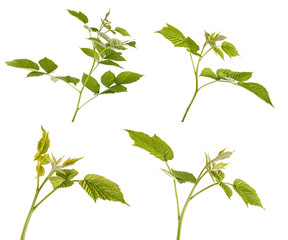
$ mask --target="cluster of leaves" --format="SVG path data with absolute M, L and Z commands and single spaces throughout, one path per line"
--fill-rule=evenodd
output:
M 100 77 L 100 82 L 91 76 L 98 66 L 99 65 L 107 65 L 122 68 L 118 62 L 126 61 L 121 52 L 127 49 L 127 47 L 136 47 L 136 42 L 133 40 L 122 40 L 113 37 L 109 37 L 108 33 L 113 35 L 118 34 L 125 38 L 131 38 L 130 34 L 125 29 L 120 27 L 112 28 L 111 23 L 108 18 L 110 11 L 106 14 L 105 19 L 101 19 L 101 24 L 99 28 L 92 27 L 88 26 L 88 19 L 85 13 L 68 10 L 69 13 L 84 23 L 84 27 L 88 30 L 89 34 L 88 40 L 92 43 L 92 48 L 81 48 L 81 51 L 88 57 L 92 58 L 93 62 L 91 69 L 89 73 L 83 73 L 81 79 L 67 75 L 65 76 L 57 76 L 52 74 L 58 67 L 57 63 L 46 57 L 38 61 L 39 65 L 35 62 L 28 59 L 16 59 L 12 61 L 7 61 L 6 64 L 11 67 L 22 68 L 31 70 L 27 75 L 27 77 L 36 77 L 45 75 L 50 77 L 52 81 L 56 82 L 61 80 L 68 84 L 79 92 L 79 99 L 76 112 L 81 108 L 79 105 L 83 90 L 86 88 L 90 90 L 94 95 L 92 99 L 101 94 L 118 93 L 127 91 L 126 85 L 135 82 L 140 79 L 143 75 L 128 71 L 124 71 L 118 74 L 117 76 L 110 70 L 106 72 Z M 79 90 L 76 85 L 81 82 L 82 84 Z M 104 89 L 100 91 L 100 85 L 102 83 Z M 43 71 L 39 69 L 40 67 L 44 70 Z M 94 33 L 97 36 L 93 36 Z
M 77 180 L 73 179 L 79 174 L 75 169 L 65 169 L 73 165 L 77 162 L 83 158 L 69 158 L 63 162 L 63 157 L 57 160 L 51 152 L 51 157 L 47 152 L 49 148 L 50 144 L 48 133 L 42 128 L 43 134 L 37 145 L 37 152 L 35 155 L 34 160 L 37 161 L 36 172 L 37 170 L 37 179 L 45 175 L 44 165 L 51 163 L 51 169 L 46 178 L 43 182 L 44 183 L 48 180 L 50 181 L 55 191 L 56 190 L 62 188 L 71 187 L 76 181 L 82 187 L 95 202 L 99 198 L 103 200 L 115 201 L 123 203 L 128 205 L 124 199 L 123 195 L 118 185 L 110 180 L 102 176 L 95 174 L 87 174 L 83 180 Z
M 232 196 L 232 191 L 229 185 L 233 186 L 233 188 L 239 195 L 243 200 L 246 205 L 251 204 L 251 205 L 263 207 L 259 198 L 255 190 L 245 182 L 243 180 L 239 179 L 234 180 L 233 184 L 223 182 L 225 175 L 222 170 L 226 167 L 227 163 L 222 162 L 222 160 L 229 158 L 233 152 L 225 151 L 225 149 L 219 152 L 218 156 L 211 160 L 209 156 L 210 155 L 206 154 L 206 164 L 202 171 L 197 178 L 191 173 L 185 171 L 181 171 L 175 170 L 169 167 L 167 163 L 168 161 L 173 159 L 174 155 L 172 150 L 169 145 L 156 135 L 152 136 L 152 137 L 144 133 L 130 130 L 126 130 L 131 138 L 134 142 L 134 146 L 136 146 L 145 150 L 154 156 L 161 160 L 165 162 L 168 167 L 168 170 L 161 169 L 180 184 L 190 182 L 188 183 L 198 184 L 204 175 L 208 173 L 211 177 L 214 184 L 212 185 L 219 185 L 224 191 L 229 198 Z
M 261 99 L 272 106 L 273 106 L 269 97 L 267 90 L 260 84 L 251 82 L 247 83 L 246 81 L 250 79 L 252 75 L 252 72 L 237 72 L 227 69 L 218 69 L 216 74 L 209 68 L 204 68 L 199 76 L 199 65 L 204 56 L 212 49 L 215 53 L 215 54 L 219 56 L 224 60 L 224 52 L 229 58 L 240 56 L 236 48 L 232 43 L 223 40 L 227 38 L 219 33 L 214 33 L 210 34 L 205 31 L 205 42 L 201 51 L 199 46 L 189 37 L 185 37 L 183 33 L 180 30 L 168 24 L 157 32 L 164 36 L 168 40 L 176 47 L 183 47 L 190 53 L 195 75 L 196 81 L 196 87 L 194 95 L 190 105 L 188 107 L 183 119 L 183 122 L 187 113 L 198 91 L 203 87 L 212 83 L 217 82 L 228 82 L 246 89 L 253 93 Z M 201 87 L 198 86 L 198 76 L 208 77 L 213 79 L 214 81 L 204 85 Z M 198 61 L 197 65 L 193 62 L 192 54 L 198 57 Z M 206 46 L 211 47 L 205 52 L 204 50 Z M 219 42 L 223 43 L 219 46 Z

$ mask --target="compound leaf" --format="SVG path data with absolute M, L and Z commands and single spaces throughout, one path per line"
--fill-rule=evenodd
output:
M 115 80 L 115 83 L 118 84 L 129 84 L 134 82 L 140 79 L 143 75 L 136 73 L 128 71 L 124 71 L 126 72 L 120 72 L 122 73 L 118 74 Z
M 12 61 L 8 61 L 5 63 L 9 66 L 19 68 L 30 69 L 39 70 L 39 68 L 38 64 L 30 60 L 26 59 L 16 59 Z
M 124 199 L 123 195 L 118 185 L 110 180 L 102 176 L 94 174 L 89 174 L 85 176 L 84 180 L 80 180 L 79 183 L 80 185 L 95 202 L 99 198 L 104 200 L 115 201 L 123 203 L 128 205 Z
M 233 184 L 233 187 L 234 189 L 239 195 L 243 200 L 247 207 L 248 207 L 248 203 L 249 204 L 256 206 L 259 206 L 263 208 L 262 204 L 255 190 L 245 182 L 244 181 L 240 179 L 236 179 Z
M 134 141 L 134 145 L 147 151 L 154 156 L 165 162 L 174 158 L 174 155 L 172 149 L 161 139 L 157 136 L 155 135 L 152 137 L 142 132 L 138 132 L 130 130 L 126 130 L 129 134 L 129 135 Z
M 96 79 L 95 79 L 91 76 L 86 75 L 88 74 L 83 73 L 82 80 L 81 80 L 83 85 L 94 93 L 99 93 L 100 87 L 100 86 Z
M 68 12 L 73 16 L 77 18 L 85 24 L 88 23 L 88 19 L 86 15 L 83 13 L 79 11 L 79 12 L 74 11 L 70 10 L 67 9 Z
M 273 107 L 274 107 L 270 99 L 268 92 L 265 87 L 257 83 L 251 83 L 253 82 L 248 83 L 244 82 L 239 82 L 236 84 L 248 90 L 253 93 L 261 99 L 272 106 Z
M 224 41 L 223 43 L 222 41 L 221 49 L 231 58 L 237 56 L 239 56 L 239 54 L 235 46 L 232 44 L 228 42 Z
M 39 64 L 47 73 L 51 73 L 52 72 L 58 68 L 58 65 L 57 65 L 51 60 L 45 57 L 46 58 L 44 58 L 40 60 L 39 59 Z

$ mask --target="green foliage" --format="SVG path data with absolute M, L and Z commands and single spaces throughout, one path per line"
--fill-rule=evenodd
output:
M 99 198 L 103 200 L 115 201 L 123 203 L 128 205 L 124 199 L 123 195 L 118 185 L 110 180 L 106 178 L 99 175 L 93 174 L 89 174 L 85 176 L 84 180 L 80 180 L 79 183 L 80 185 L 95 202 Z
M 84 157 L 80 158 L 71 158 L 73 159 L 69 158 L 61 165 L 64 167 L 70 166 L 75 164 L 75 163 L 83 158 Z
M 46 73 L 35 71 L 31 71 L 33 72 L 28 73 L 26 77 L 35 77 L 45 75 Z
M 88 56 L 93 58 L 97 60 L 99 60 L 99 56 L 97 52 L 95 50 L 88 48 L 81 48 L 82 52 Z
M 259 206 L 263 208 L 262 204 L 255 190 L 245 182 L 244 181 L 240 179 L 236 179 L 233 184 L 233 187 L 234 189 L 239 195 L 243 200 L 247 207 L 248 207 L 248 203 L 249 204 L 256 206 Z
M 199 46 L 189 37 L 185 37 L 181 31 L 171 25 L 167 24 L 167 27 L 164 27 L 160 30 L 155 32 L 161 34 L 175 46 L 173 47 L 182 47 L 187 48 L 188 51 L 196 55 L 200 56 L 201 55 L 197 53 L 199 49 Z
M 96 94 L 99 93 L 100 87 L 99 82 L 98 84 L 97 80 L 90 76 L 84 73 L 83 74 L 82 79 L 81 81 L 83 85 L 94 93 Z
M 129 36 L 131 35 L 127 32 L 128 31 L 124 29 L 119 27 L 116 27 L 115 30 L 116 31 L 122 35 L 123 36 Z
M 196 179 L 194 175 L 191 173 L 182 171 L 178 171 L 171 169 L 171 171 L 169 171 L 162 169 L 167 175 L 173 178 L 179 182 L 180 184 L 188 182 L 193 183 L 195 183 Z
M 212 78 L 216 80 L 219 80 L 218 76 L 209 68 L 204 68 L 201 73 L 200 76 Z
M 234 57 L 239 56 L 239 54 L 235 46 L 232 44 L 228 42 L 224 41 L 225 42 L 222 42 L 221 48 L 230 58 Z
M 30 69 L 39 70 L 39 68 L 38 64 L 30 60 L 26 59 L 16 59 L 12 61 L 6 61 L 6 64 L 9 66 L 19 68 Z
M 39 61 L 39 65 L 47 72 L 45 73 L 50 73 L 57 69 L 58 67 L 53 61 L 45 57 L 46 58 L 44 58 L 40 60 Z
M 45 131 L 45 130 L 41 125 L 42 133 L 42 137 L 39 141 L 37 147 L 37 151 L 38 151 L 35 156 L 35 160 L 37 160 L 39 156 L 43 155 L 44 154 L 48 151 L 50 144 L 49 133 Z
M 102 76 L 101 78 L 101 82 L 104 86 L 109 87 L 114 83 L 115 79 L 116 78 L 114 73 L 109 70 L 110 71 L 105 72 Z
M 226 184 L 222 182 L 219 182 L 219 186 L 223 189 L 228 198 L 231 199 L 231 197 L 233 194 L 233 193 L 230 187 Z
M 104 60 L 100 62 L 100 64 L 113 66 L 117 67 L 122 68 L 119 64 L 111 60 Z
M 130 130 L 126 130 L 129 134 L 129 135 L 134 141 L 134 145 L 147 151 L 154 156 L 158 158 L 163 161 L 168 162 L 166 161 L 171 160 L 175 157 L 174 156 L 172 149 L 161 139 L 157 136 L 155 135 L 152 137 L 142 132 L 138 132 Z
M 56 176 L 50 177 L 49 179 L 54 189 L 60 188 L 64 188 L 72 186 L 74 183 L 75 182 L 71 181 L 74 177 L 78 175 L 78 173 L 75 169 L 67 170 L 69 169 L 65 169 L 61 171 L 62 172 L 58 171 L 56 172 Z
M 252 72 L 235 72 L 228 69 L 218 69 L 216 73 L 217 73 L 218 79 L 230 79 L 228 78 L 238 81 L 245 81 L 249 80 L 252 76 Z
M 16 59 L 12 61 L 8 61 L 5 63 L 9 66 L 30 70 L 26 77 L 34 77 L 47 76 L 55 83 L 60 80 L 78 92 L 78 99 L 72 122 L 74 121 L 76 116 L 81 108 L 92 100 L 97 96 L 112 93 L 127 92 L 127 88 L 122 85 L 134 82 L 140 79 L 144 75 L 142 75 L 128 71 L 119 74 L 117 78 L 110 70 L 102 73 L 101 82 L 98 83 L 96 79 L 100 79 L 101 74 L 99 78 L 94 76 L 95 71 L 103 67 L 118 67 L 122 69 L 118 62 L 122 62 L 126 61 L 122 54 L 127 48 L 131 47 L 135 48 L 136 44 L 126 29 L 119 27 L 114 28 L 108 18 L 111 12 L 106 13 L 105 17 L 100 19 L 100 27 L 96 28 L 88 25 L 88 17 L 83 13 L 79 11 L 68 10 L 69 14 L 75 17 L 84 23 L 84 27 L 88 32 L 88 37 L 89 43 L 93 46 L 80 48 L 85 55 L 93 59 L 87 79 L 87 74 L 83 74 L 81 79 L 78 77 L 72 77 L 68 75 L 61 76 L 53 75 L 53 73 L 59 66 L 46 57 L 38 61 L 39 65 L 31 60 L 25 59 Z M 87 98 L 83 101 L 84 96 L 83 92 L 87 88 L 95 94 L 90 98 Z M 40 67 L 45 71 L 39 71 Z M 103 88 L 99 86 L 103 83 Z
M 79 12 L 74 11 L 70 10 L 67 9 L 68 12 L 73 16 L 77 18 L 85 24 L 88 23 L 88 19 L 86 15 L 83 13 L 79 11 Z
M 128 84 L 138 81 L 143 75 L 137 73 L 126 71 L 124 72 L 122 72 L 118 74 L 116 80 L 115 78 L 115 83 L 118 84 Z
M 273 107 L 274 107 L 270 99 L 268 92 L 265 87 L 257 83 L 248 82 L 250 83 L 243 82 L 239 82 L 236 84 L 248 90 L 253 93 L 261 99 L 272 106 Z
M 121 85 L 114 85 L 110 87 L 106 90 L 101 93 L 102 94 L 117 93 L 123 92 L 127 92 L 127 88 L 125 86 Z
M 78 82 L 79 84 L 80 80 L 80 79 L 73 77 L 72 77 L 68 75 L 69 76 L 60 77 L 62 76 L 57 76 L 56 78 L 60 79 L 69 84 L 70 83 L 74 84 L 76 86 Z

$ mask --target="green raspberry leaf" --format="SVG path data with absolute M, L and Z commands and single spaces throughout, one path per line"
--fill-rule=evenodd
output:
M 130 36 L 130 35 L 125 29 L 118 27 L 116 27 L 115 30 L 116 31 L 122 35 L 123 36 Z
M 8 61 L 5 63 L 9 66 L 19 68 L 30 69 L 39 70 L 39 68 L 38 64 L 30 60 L 26 59 L 16 59 L 12 61 Z
M 84 180 L 80 180 L 79 183 L 80 185 L 95 202 L 99 198 L 103 200 L 115 201 L 123 203 L 128 205 L 124 199 L 123 195 L 118 185 L 110 180 L 102 176 L 94 174 L 89 174 L 85 176 Z
M 92 91 L 92 92 L 96 94 L 99 93 L 100 87 L 100 86 L 96 79 L 95 79 L 91 76 L 89 76 L 89 79 L 87 74 L 83 73 L 82 80 L 81 79 L 83 86 L 85 83 L 85 87 Z
M 235 46 L 232 44 L 228 42 L 224 41 L 225 42 L 222 42 L 221 48 L 230 58 L 234 57 L 239 56 L 239 54 Z
M 247 207 L 248 207 L 248 203 L 249 204 L 256 206 L 259 206 L 263 208 L 262 204 L 255 190 L 245 182 L 244 181 L 240 179 L 236 179 L 233 184 L 233 187 L 234 189 L 239 195 L 243 200 Z
M 85 24 L 88 23 L 88 19 L 86 15 L 83 13 L 79 11 L 79 12 L 74 11 L 70 10 L 67 9 L 68 12 L 73 16 L 77 18 Z
M 162 171 L 163 171 L 169 176 L 173 178 L 179 182 L 180 184 L 188 182 L 194 183 L 196 182 L 196 178 L 195 177 L 192 173 L 182 171 L 178 171 L 171 169 L 171 172 L 170 172 L 166 170 L 162 169 Z
M 204 68 L 201 73 L 200 76 L 212 78 L 216 80 L 220 80 L 219 79 L 213 71 L 209 68 Z
M 104 86 L 109 87 L 114 83 L 116 77 L 114 73 L 109 70 L 110 71 L 105 72 L 101 77 L 101 82 Z
M 142 132 L 138 132 L 130 130 L 126 130 L 129 134 L 129 135 L 134 141 L 134 145 L 147 151 L 152 155 L 163 161 L 168 162 L 166 161 L 171 160 L 175 157 L 174 156 L 172 149 L 161 139 L 157 136 L 155 135 L 152 137 Z
M 58 68 L 58 65 L 57 65 L 51 60 L 45 57 L 46 58 L 44 58 L 40 60 L 39 59 L 39 64 L 47 73 L 51 73 L 52 72 Z
M 138 81 L 143 75 L 136 73 L 128 71 L 123 72 L 119 73 L 115 80 L 115 83 L 118 84 L 128 84 Z
M 229 199 L 231 199 L 231 197 L 233 194 L 233 193 L 230 187 L 226 184 L 222 182 L 220 182 L 219 185 L 224 191 Z
M 274 107 L 270 99 L 268 92 L 265 87 L 257 83 L 251 83 L 253 82 L 248 83 L 244 82 L 239 82 L 236 84 L 248 90 L 253 93 L 261 99 L 272 106 L 273 107 Z

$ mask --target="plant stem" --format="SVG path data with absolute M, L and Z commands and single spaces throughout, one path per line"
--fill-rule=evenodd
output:
M 35 209 L 34 208 L 36 201 L 40 191 L 39 186 L 39 178 L 37 178 L 37 186 L 36 190 L 31 206 L 27 217 L 23 228 L 21 236 L 21 240 L 25 240 L 25 237 L 29 222 L 33 213 Z
M 83 83 L 83 85 L 79 93 L 79 96 L 75 112 L 72 120 L 73 123 L 75 119 L 77 114 L 80 109 L 79 107 L 81 98 L 82 96 L 83 91 L 91 75 L 95 70 L 100 63 L 100 61 L 98 62 L 96 66 L 95 65 L 96 62 L 96 59 L 94 58 L 92 66 L 90 71 L 87 77 Z M 94 65 L 95 67 L 94 69 Z
M 191 201 L 191 196 L 192 198 L 195 189 L 198 184 L 202 178 L 206 175 L 207 171 L 204 173 L 203 173 L 206 168 L 206 165 L 201 172 L 196 180 L 194 185 L 185 203 L 181 212 L 181 214 L 178 222 L 177 237 L 177 238 L 175 239 L 180 240 L 182 224 L 184 216 L 186 209 L 187 208 L 190 201 Z
M 199 67 L 200 63 L 203 58 L 211 49 L 210 49 L 203 55 L 202 55 L 206 45 L 207 45 L 207 42 L 205 42 L 202 49 L 200 54 L 201 56 L 200 58 L 199 56 L 198 62 L 195 70 L 195 67 L 194 62 L 192 57 L 192 53 L 190 53 L 190 58 L 192 63 L 195 76 L 195 82 L 196 84 L 194 94 L 191 101 L 190 102 L 187 108 L 181 121 L 182 122 L 184 122 L 187 114 L 199 90 L 198 85 L 198 75 Z
M 177 180 L 173 179 L 174 186 L 174 190 L 176 199 L 177 211 L 177 218 L 179 222 L 180 216 L 180 211 L 179 202 L 177 190 L 176 181 Z M 167 162 L 166 161 L 166 165 L 170 173 L 172 174 L 171 170 Z
M 39 188 L 39 178 L 37 178 L 37 185 L 36 190 L 31 206 L 25 222 L 22 232 L 21 236 L 21 240 L 25 240 L 25 237 L 26 233 L 31 217 L 33 213 L 39 205 L 55 191 L 54 189 L 52 192 L 51 192 L 36 205 L 36 202 L 39 194 L 41 190 L 45 184 L 48 180 L 50 176 L 54 173 L 54 170 L 51 170 L 50 172 L 43 182 Z

